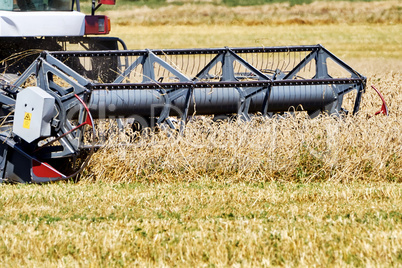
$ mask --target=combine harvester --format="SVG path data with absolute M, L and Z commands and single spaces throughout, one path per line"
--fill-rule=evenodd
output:
M 41 183 L 69 179 L 79 174 L 85 167 L 93 151 L 96 134 L 94 119 L 132 118 L 144 127 L 165 124 L 173 128 L 171 117 L 179 118 L 182 128 L 190 115 L 212 115 L 218 118 L 237 115 L 244 120 L 250 120 L 251 116 L 270 116 L 300 107 L 312 117 L 323 113 L 339 115 L 347 113 L 342 101 L 345 95 L 353 94 L 353 114 L 357 113 L 367 79 L 354 70 L 320 45 L 283 47 L 272 47 L 146 50 L 117 50 L 118 46 L 126 47 L 119 38 L 85 37 L 86 34 L 107 33 L 110 24 L 106 16 L 94 16 L 94 12 L 100 4 L 114 4 L 112 0 L 99 0 L 98 6 L 94 2 L 92 15 L 86 16 L 80 13 L 78 0 L 68 1 L 52 1 L 62 3 L 63 8 L 70 11 L 10 11 L 0 11 L 1 43 L 16 42 L 19 50 L 6 51 L 2 49 L 3 56 L 8 57 L 15 52 L 42 47 L 53 51 L 44 51 L 25 69 L 19 69 L 20 75 L 14 80 L 6 78 L 14 76 L 5 74 L 1 85 L 0 100 L 2 116 L 0 154 L 0 178 L 5 181 Z M 32 0 L 36 9 L 52 10 L 51 0 L 40 1 Z M 65 51 L 65 46 L 78 43 L 86 49 L 79 51 Z M 57 23 L 59 29 L 69 29 L 61 34 L 46 25 Z M 28 17 L 31 27 L 24 28 Z M 30 33 L 32 27 L 38 31 Z M 47 34 L 40 32 L 42 28 Z M 20 60 L 14 66 L 24 61 Z

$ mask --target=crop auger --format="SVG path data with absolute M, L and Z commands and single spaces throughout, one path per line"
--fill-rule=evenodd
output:
M 344 63 L 321 45 L 310 46 L 188 49 L 101 51 L 68 51 L 44 52 L 14 81 L 3 80 L 1 84 L 0 100 L 2 117 L 0 142 L 0 177 L 3 181 L 37 183 L 65 180 L 76 176 L 85 168 L 93 151 L 96 132 L 94 119 L 132 118 L 144 127 L 165 124 L 173 128 L 171 118 L 177 118 L 183 128 L 189 116 L 212 115 L 217 118 L 236 115 L 247 121 L 253 116 L 270 116 L 292 110 L 303 110 L 313 118 L 321 113 L 340 115 L 347 113 L 343 103 L 345 95 L 352 94 L 352 113 L 357 114 L 366 83 L 366 78 Z

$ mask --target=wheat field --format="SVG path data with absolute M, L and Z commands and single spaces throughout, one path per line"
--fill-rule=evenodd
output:
M 163 131 L 134 136 L 120 133 L 112 134 L 107 144 L 94 155 L 78 183 L 69 182 L 44 185 L 0 185 L 0 261 L 3 267 L 163 267 L 170 266 L 225 267 L 324 266 L 338 267 L 353 266 L 402 266 L 402 146 L 401 130 L 402 74 L 402 43 L 401 4 L 397 1 L 363 3 L 314 3 L 303 6 L 269 5 L 258 8 L 220 8 L 230 13 L 278 9 L 282 22 L 264 22 L 258 15 L 255 23 L 212 22 L 203 24 L 201 20 L 195 24 L 168 22 L 175 20 L 175 12 L 166 12 L 165 23 L 156 25 L 143 18 L 131 17 L 139 10 L 126 7 L 106 11 L 116 23 L 112 34 L 125 39 L 130 48 L 196 47 L 321 44 L 369 79 L 358 116 L 339 118 L 324 116 L 311 120 L 302 113 L 284 118 L 255 119 L 250 122 L 213 122 L 207 117 L 192 121 L 187 125 L 184 135 L 172 135 Z M 381 101 L 369 85 L 375 85 L 383 94 L 389 105 L 390 116 L 372 115 L 380 109 Z M 298 18 L 310 10 L 320 18 L 320 23 L 302 23 Z M 203 5 L 196 10 L 212 12 L 210 5 Z M 194 5 L 183 5 L 180 9 L 195 10 Z M 329 13 L 338 20 L 330 21 L 324 19 Z M 344 22 L 339 19 L 342 14 L 346 14 Z M 173 9 L 169 6 L 157 11 Z M 206 19 L 214 17 L 207 12 Z M 375 21 L 369 18 L 376 13 Z

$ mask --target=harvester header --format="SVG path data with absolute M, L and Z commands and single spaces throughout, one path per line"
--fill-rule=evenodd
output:
M 304 110 L 311 118 L 323 113 L 339 116 L 348 113 L 343 104 L 344 97 L 352 93 L 352 112 L 357 114 L 366 82 L 365 78 L 320 45 L 313 46 L 187 49 L 99 51 L 67 51 L 43 52 L 17 80 L 9 83 L 3 82 L 0 98 L 3 120 L 0 150 L 1 177 L 9 181 L 42 183 L 67 179 L 77 175 L 86 165 L 93 151 L 96 134 L 94 119 L 121 119 L 130 118 L 144 128 L 164 125 L 175 128 L 171 118 L 177 118 L 182 129 L 190 116 L 209 115 L 215 118 L 224 118 L 235 116 L 247 121 L 256 116 L 268 117 L 290 111 Z M 33 83 L 35 87 L 26 87 Z
M 183 129 L 188 119 L 200 116 L 212 116 L 215 120 L 234 117 L 247 121 L 257 116 L 270 117 L 290 111 L 303 111 L 313 118 L 323 113 L 338 116 L 346 115 L 349 109 L 353 114 L 357 114 L 367 79 L 320 45 L 276 47 L 165 49 L 128 50 L 123 41 L 116 37 L 94 36 L 109 34 L 111 26 L 109 17 L 94 14 L 103 5 L 115 5 L 115 0 L 92 0 L 92 10 L 90 15 L 81 14 L 79 0 L 17 0 L 15 4 L 10 0 L 1 0 L 0 5 L 0 51 L 2 78 L 0 82 L 0 114 L 2 122 L 0 126 L 0 181 L 39 183 L 63 180 L 76 177 L 85 167 L 95 149 L 95 142 L 98 135 L 95 120 L 114 119 L 121 125 L 128 118 L 137 130 L 159 126 Z

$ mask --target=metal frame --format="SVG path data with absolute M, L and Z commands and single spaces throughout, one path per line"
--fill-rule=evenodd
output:
M 366 84 L 366 78 L 357 72 L 326 49 L 321 44 L 311 46 L 269 47 L 234 48 L 182 49 L 151 50 L 117 51 L 91 51 L 79 52 L 75 51 L 63 52 L 53 52 L 49 54 L 56 58 L 77 57 L 126 57 L 137 56 L 136 60 L 122 71 L 113 83 L 92 83 L 87 87 L 91 90 L 156 90 L 163 96 L 165 105 L 156 123 L 161 123 L 167 120 L 170 115 L 171 104 L 178 98 L 185 96 L 185 107 L 182 112 L 183 120 L 187 117 L 191 99 L 195 88 L 236 88 L 240 96 L 237 114 L 246 120 L 250 120 L 249 111 L 251 98 L 261 92 L 265 92 L 265 98 L 259 110 L 263 115 L 267 115 L 272 87 L 278 86 L 332 85 L 336 87 L 336 91 L 338 103 L 327 112 L 332 113 L 341 113 L 343 96 L 353 90 L 357 90 L 357 93 L 353 110 L 353 114 L 358 112 L 362 94 Z M 284 74 L 279 69 L 273 75 L 266 75 L 238 55 L 242 53 L 278 53 L 302 52 L 309 53 L 290 71 Z M 160 56 L 185 55 L 200 55 L 203 54 L 217 54 L 195 77 L 188 77 L 170 63 L 163 60 Z M 326 61 L 330 59 L 350 74 L 350 78 L 332 78 L 328 73 Z M 160 81 L 155 77 L 155 62 L 177 77 L 179 81 L 172 83 Z M 252 81 L 241 81 L 236 77 L 233 65 L 234 61 L 239 63 L 253 75 Z M 300 79 L 296 76 L 304 67 L 315 60 L 316 74 L 312 79 Z M 138 65 L 142 65 L 143 79 L 142 83 L 123 83 L 124 78 L 130 75 Z M 219 81 L 209 81 L 208 71 L 219 63 L 222 65 L 222 74 Z M 320 110 L 310 112 L 312 116 L 316 116 Z

